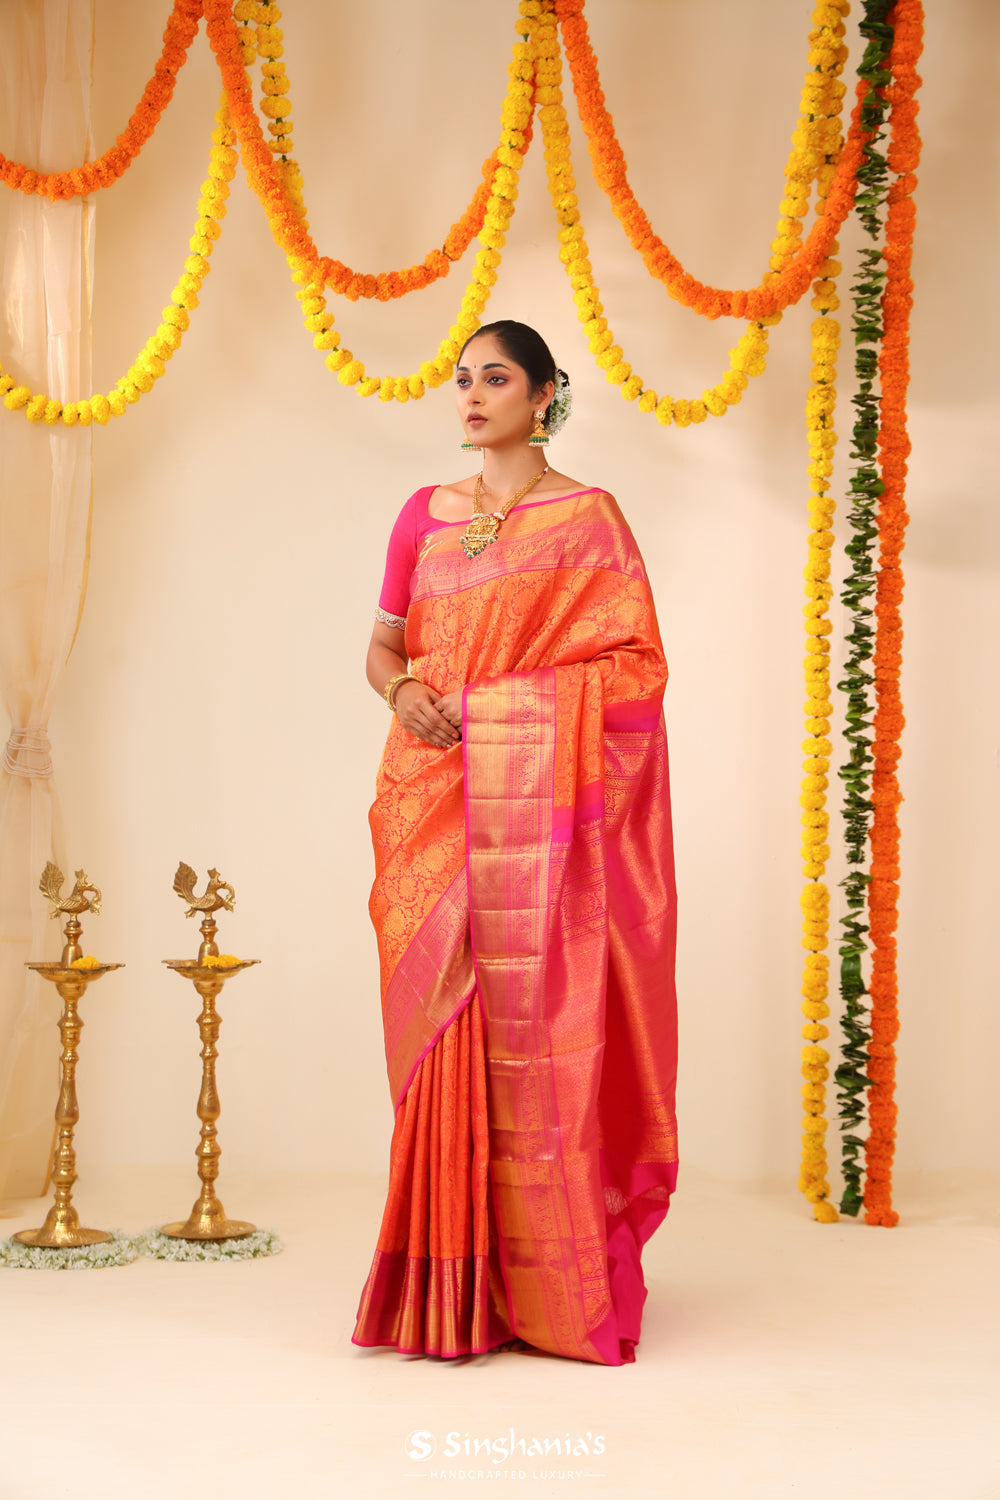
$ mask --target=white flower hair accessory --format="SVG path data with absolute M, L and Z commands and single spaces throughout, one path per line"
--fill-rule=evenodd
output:
M 557 369 L 555 377 L 555 391 L 549 405 L 545 426 L 548 437 L 553 437 L 561 430 L 570 415 L 572 407 L 572 394 L 568 377 L 564 371 Z

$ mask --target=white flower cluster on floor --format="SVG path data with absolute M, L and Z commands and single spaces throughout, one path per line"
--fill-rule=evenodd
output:
M 91 1245 L 65 1249 L 24 1245 L 11 1238 L 0 1242 L 0 1267 L 16 1269 L 42 1269 L 61 1270 L 98 1269 L 128 1264 L 136 1259 L 140 1252 L 137 1240 L 118 1231 L 114 1231 L 112 1240 Z
M 218 1241 L 191 1241 L 164 1235 L 159 1229 L 153 1228 L 144 1232 L 135 1242 L 140 1253 L 151 1258 L 180 1262 L 201 1261 L 231 1261 L 263 1257 L 280 1253 L 283 1248 L 280 1238 L 275 1230 L 261 1229 L 243 1238 Z
M 158 1229 L 152 1228 L 137 1236 L 129 1236 L 114 1230 L 112 1240 L 82 1247 L 65 1249 L 26 1246 L 11 1238 L 0 1241 L 0 1268 L 61 1270 L 98 1269 L 129 1264 L 140 1256 L 178 1262 L 209 1261 L 232 1261 L 264 1257 L 280 1253 L 284 1247 L 276 1231 L 263 1228 L 244 1238 L 210 1242 L 188 1241 L 165 1235 Z

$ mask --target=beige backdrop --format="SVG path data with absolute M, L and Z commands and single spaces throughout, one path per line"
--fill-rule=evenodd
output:
M 402 407 L 362 401 L 329 374 L 302 328 L 285 265 L 241 176 L 190 333 L 156 391 L 98 435 L 92 569 L 86 616 L 51 727 L 72 866 L 84 865 L 105 891 L 105 913 L 86 928 L 90 950 L 128 964 L 87 998 L 80 1076 L 79 1164 L 190 1162 L 199 1064 L 193 997 L 158 961 L 192 953 L 198 933 L 170 888 L 177 861 L 218 866 L 239 894 L 221 933 L 226 948 L 264 961 L 225 995 L 221 1071 L 224 1167 L 382 1169 L 391 1121 L 382 1058 L 375 945 L 365 909 L 372 868 L 365 813 L 388 716 L 364 681 L 363 662 L 390 523 L 412 489 L 468 471 L 447 389 Z M 798 1140 L 798 809 L 809 311 L 793 310 L 773 335 L 770 368 L 725 420 L 668 431 L 623 402 L 595 369 L 574 317 L 535 145 L 489 316 L 516 316 L 539 326 L 573 380 L 576 412 L 552 459 L 568 473 L 616 492 L 648 558 L 673 674 L 668 693 L 679 871 L 682 1155 L 700 1167 L 748 1183 L 796 1175 Z M 989 439 L 994 407 L 995 98 L 1000 16 L 989 0 L 951 0 L 947 17 L 931 6 L 922 118 L 926 144 L 918 201 L 911 529 L 907 557 L 899 1170 L 993 1167 L 994 1105 L 981 1068 L 998 1044 L 995 943 L 997 526 Z M 410 264 L 439 242 L 468 199 L 496 136 L 514 3 L 297 0 L 284 19 L 298 151 L 320 248 L 368 271 Z M 701 278 L 748 286 L 765 266 L 804 64 L 807 2 L 590 0 L 591 28 L 635 189 L 668 243 Z M 95 382 L 107 390 L 152 330 L 185 258 L 219 82 L 202 32 L 156 135 L 121 182 L 97 199 Z M 585 222 L 609 317 L 634 366 L 663 393 L 695 395 L 719 376 L 738 328 L 696 320 L 649 279 L 593 183 L 573 114 Z M 468 261 L 447 280 L 396 305 L 332 303 L 346 341 L 373 370 L 407 371 L 432 354 L 457 309 Z M 97 0 L 94 128 L 98 151 L 122 128 L 153 66 L 167 7 Z

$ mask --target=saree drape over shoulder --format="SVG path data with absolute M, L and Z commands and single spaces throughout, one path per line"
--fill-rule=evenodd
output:
M 379 941 L 386 1054 L 395 1114 L 388 1199 L 372 1268 L 362 1295 L 354 1342 L 450 1356 L 481 1351 L 514 1336 L 551 1353 L 607 1364 L 633 1359 L 645 1296 L 640 1249 L 665 1215 L 676 1178 L 675 903 L 666 744 L 661 707 L 666 669 L 645 570 L 630 531 L 609 494 L 591 491 L 515 508 L 494 544 L 471 560 L 460 549 L 461 525 L 441 526 L 423 538 L 406 616 L 406 646 L 414 674 L 443 694 L 465 684 L 462 744 L 442 752 L 391 723 L 370 817 L 377 864 L 370 908 Z

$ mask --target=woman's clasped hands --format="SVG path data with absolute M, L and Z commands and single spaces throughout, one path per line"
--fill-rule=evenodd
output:
M 445 749 L 450 748 L 461 740 L 463 689 L 442 695 L 423 683 L 410 679 L 400 684 L 395 694 L 395 705 L 398 718 L 403 728 L 433 746 Z

